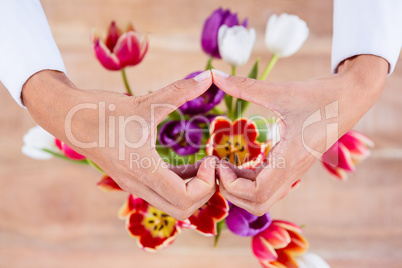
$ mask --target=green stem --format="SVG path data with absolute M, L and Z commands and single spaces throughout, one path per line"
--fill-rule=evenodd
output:
M 236 66 L 234 65 L 232 65 L 231 70 L 231 75 L 234 76 L 236 75 Z
M 230 115 L 232 119 L 236 119 L 235 111 L 237 99 L 232 97 L 231 98 L 231 115 Z M 231 75 L 234 76 L 236 76 L 236 66 L 234 65 L 232 65 L 231 71 Z
M 273 68 L 279 58 L 276 54 L 273 54 L 268 64 L 263 73 L 259 79 L 260 80 L 266 80 L 267 77 Z
M 211 57 L 210 59 L 209 57 L 205 70 L 209 70 L 213 69 L 212 62 L 213 58 Z
M 133 96 L 133 94 L 130 88 L 126 74 L 125 68 L 124 68 L 121 70 L 124 83 L 127 93 L 131 96 Z

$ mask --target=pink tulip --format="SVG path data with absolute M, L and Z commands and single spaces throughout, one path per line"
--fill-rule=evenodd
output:
M 86 157 L 74 151 L 73 149 L 63 142 L 56 138 L 55 139 L 55 143 L 58 148 L 62 151 L 65 156 L 73 160 L 82 160 L 86 158 Z
M 363 134 L 353 130 L 351 130 L 339 139 L 322 157 L 322 161 L 324 166 L 329 172 L 337 177 L 342 180 L 344 180 L 348 177 L 346 172 L 352 172 L 355 170 L 355 166 L 365 159 L 370 155 L 370 150 L 369 148 L 374 146 L 374 142 L 364 135 Z
M 109 70 L 120 70 L 127 66 L 134 66 L 141 62 L 147 51 L 148 47 L 148 40 L 146 35 L 142 40 L 138 33 L 134 28 L 130 22 L 123 33 L 117 26 L 113 20 L 109 27 L 105 41 L 94 33 L 93 32 L 92 41 L 93 47 L 97 58 L 104 67 Z

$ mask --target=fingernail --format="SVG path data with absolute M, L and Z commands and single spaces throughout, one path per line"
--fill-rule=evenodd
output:
M 195 81 L 200 82 L 205 80 L 211 77 L 211 72 L 212 71 L 209 70 L 205 71 L 199 74 L 193 78 Z
M 226 78 L 229 77 L 229 74 L 226 73 L 219 70 L 213 69 L 212 71 L 214 75 L 222 78 Z

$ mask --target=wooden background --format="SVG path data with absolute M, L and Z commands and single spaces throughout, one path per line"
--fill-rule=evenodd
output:
M 58 160 L 40 161 L 27 158 L 20 153 L 23 135 L 34 123 L 27 112 L 15 104 L 5 89 L 0 89 L 0 268 L 45 267 L 106 267 L 259 267 L 257 260 L 252 256 L 249 239 L 241 239 L 225 231 L 220 247 L 212 249 L 212 240 L 186 230 L 170 248 L 154 255 L 142 252 L 124 230 L 124 222 L 117 219 L 116 214 L 126 194 L 101 192 L 95 185 L 100 176 L 97 171 Z M 263 65 L 271 56 L 264 46 L 263 38 L 266 21 L 271 14 L 285 12 L 297 14 L 308 22 L 311 33 L 305 45 L 294 57 L 280 60 L 269 79 L 276 81 L 305 79 L 329 73 L 332 29 L 332 1 L 314 0 L 191 1 L 181 0 L 158 1 L 154 0 L 42 0 L 43 5 L 56 41 L 61 51 L 71 80 L 82 88 L 96 88 L 123 91 L 120 74 L 104 70 L 94 58 L 89 43 L 89 32 L 93 26 L 104 32 L 110 20 L 115 19 L 120 25 L 131 19 L 141 32 L 150 32 L 150 49 L 142 64 L 128 71 L 130 81 L 137 95 L 157 89 L 205 66 L 207 58 L 200 49 L 200 34 L 203 21 L 217 6 L 230 7 L 238 12 L 241 18 L 248 16 L 257 33 L 257 43 L 249 65 L 239 69 L 239 74 L 245 75 L 256 58 L 261 55 Z M 385 90 L 376 104 L 356 127 L 374 140 L 376 145 L 371 158 L 364 162 L 347 182 L 339 182 L 329 176 L 318 163 L 305 176 L 301 187 L 275 206 L 271 211 L 274 218 L 290 220 L 300 224 L 306 224 L 305 233 L 311 243 L 311 250 L 320 253 L 334 268 L 377 267 L 402 267 L 402 253 L 402 127 L 400 119 L 402 112 L 402 69 L 400 64 L 389 79 Z M 216 65 L 227 73 L 230 69 L 223 64 Z

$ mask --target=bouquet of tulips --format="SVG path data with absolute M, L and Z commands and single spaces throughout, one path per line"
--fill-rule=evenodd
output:
M 216 246 L 222 229 L 226 227 L 235 235 L 252 238 L 252 251 L 263 267 L 330 267 L 320 257 L 312 253 L 307 253 L 308 243 L 299 225 L 281 220 L 273 220 L 268 212 L 258 217 L 230 203 L 217 191 L 210 200 L 186 220 L 180 221 L 159 210 L 140 198 L 130 194 L 117 215 L 124 220 L 129 234 L 137 240 L 139 247 L 147 251 L 156 251 L 171 245 L 183 228 L 192 229 L 206 236 L 214 237 Z M 280 138 L 275 120 L 260 117 L 246 118 L 242 116 L 250 104 L 242 99 L 234 99 L 213 84 L 204 94 L 186 103 L 173 112 L 158 126 L 157 149 L 161 157 L 171 165 L 193 164 L 206 156 L 213 156 L 227 161 L 241 169 L 255 169 L 262 165 L 270 150 Z M 231 66 L 232 75 L 236 75 L 236 67 L 248 63 L 257 34 L 253 28 L 248 28 L 248 20 L 239 21 L 238 15 L 230 11 L 218 8 L 205 20 L 201 40 L 202 49 L 209 56 L 205 70 L 213 69 L 214 60 L 222 59 Z M 142 38 L 131 24 L 124 30 L 120 30 L 113 21 L 104 40 L 96 34 L 92 34 L 92 45 L 97 59 L 108 70 L 121 71 L 127 95 L 133 95 L 126 77 L 125 68 L 139 64 L 146 54 L 148 47 L 148 37 Z M 267 47 L 272 53 L 271 60 L 260 75 L 258 58 L 248 74 L 249 78 L 265 80 L 279 58 L 291 56 L 302 46 L 308 36 L 309 30 L 305 22 L 295 15 L 271 15 L 267 24 L 265 40 Z M 351 131 L 346 134 L 323 155 L 323 163 L 329 172 L 341 179 L 346 179 L 346 172 L 353 172 L 356 164 L 369 155 L 373 142 L 362 134 L 355 131 Z M 90 160 L 74 151 L 67 145 L 37 126 L 32 129 L 25 135 L 23 151 L 26 155 L 39 159 L 47 159 L 54 156 L 97 167 Z M 105 173 L 97 186 L 107 191 L 123 191 L 112 178 Z M 194 71 L 185 78 L 193 78 L 203 71 Z M 225 109 L 217 108 L 221 102 L 225 104 Z

